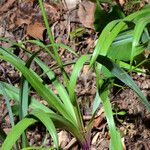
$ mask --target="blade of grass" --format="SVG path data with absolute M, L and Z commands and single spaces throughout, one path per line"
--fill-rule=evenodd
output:
M 41 42 L 42 41 L 36 40 L 27 40 L 21 43 L 23 44 L 30 43 L 38 45 L 42 48 L 44 48 L 47 53 L 51 53 L 49 54 L 55 61 L 55 56 L 52 54 L 48 48 L 54 46 L 63 48 L 67 50 L 76 56 L 78 56 L 78 54 L 70 47 L 62 43 L 55 43 L 46 45 Z
M 90 59 L 90 56 L 88 55 L 82 55 L 77 61 L 75 65 L 74 66 L 70 79 L 69 86 L 69 95 L 72 103 L 74 107 L 75 112 L 77 117 L 78 124 L 80 125 L 79 127 L 80 129 L 84 129 L 84 127 L 81 115 L 80 109 L 77 102 L 76 97 L 75 91 L 75 87 L 77 80 L 78 77 L 80 72 L 83 67 L 84 63 Z
M 28 95 L 29 95 L 28 88 L 29 88 L 28 85 L 28 81 L 24 79 L 26 78 L 22 77 L 21 79 L 20 90 L 20 102 L 19 100 L 20 104 L 20 108 L 19 106 L 20 110 L 20 119 L 24 118 L 27 114 L 28 110 L 28 100 L 29 102 Z
M 20 93 L 20 109 L 21 107 L 20 114 L 20 119 L 24 118 L 28 113 L 27 114 L 28 110 L 28 105 L 29 97 L 28 99 L 29 95 L 28 97 L 29 93 L 29 87 L 28 82 L 22 74 L 21 81 L 20 86 L 21 84 Z M 40 51 L 41 50 L 37 51 L 33 54 L 31 56 L 27 61 L 25 65 L 27 68 L 30 68 L 32 62 L 36 56 Z
M 69 131 L 70 133 L 76 137 L 79 142 L 83 143 L 87 140 L 86 139 L 84 135 L 86 134 L 82 133 L 85 131 L 79 129 L 79 128 L 74 125 L 76 124 L 74 124 L 68 120 L 67 120 L 63 117 L 57 114 L 50 114 L 49 113 L 50 117 L 55 125 L 55 127 Z
M 109 128 L 109 130 L 111 138 L 111 144 L 112 144 L 111 146 L 113 150 L 121 150 L 123 149 L 122 146 L 120 134 L 117 130 L 115 124 L 113 117 L 113 114 L 110 102 L 108 95 L 109 95 L 108 90 L 103 91 L 105 92 L 100 93 L 100 97 L 98 98 L 100 98 L 102 103 L 103 103 L 104 111 L 107 121 Z
M 46 74 L 52 82 L 52 83 L 57 91 L 59 96 L 61 99 L 66 108 L 66 111 L 67 109 L 69 114 L 70 112 L 70 116 L 71 114 L 74 119 L 76 123 L 77 121 L 73 106 L 71 102 L 68 94 L 65 88 L 57 79 L 53 71 L 51 71 L 49 67 L 39 59 L 37 58 L 35 58 L 35 62 L 37 62 L 37 63 Z
M 54 38 L 52 34 L 51 29 L 49 25 L 46 13 L 43 3 L 43 0 L 39 0 L 40 9 L 41 9 L 44 21 L 47 31 L 49 40 L 50 40 L 51 44 L 54 44 L 55 42 Z M 54 50 L 55 54 L 56 52 L 58 56 L 57 50 L 57 47 L 53 46 L 52 46 Z
M 0 82 L 0 89 L 2 92 L 3 97 L 4 96 L 6 104 L 8 111 L 10 119 L 11 126 L 13 127 L 15 125 L 14 120 L 14 119 L 11 107 L 9 98 L 6 92 L 4 87 L 3 86 L 2 82 Z
M 102 32 L 99 38 L 98 39 L 97 44 L 96 42 L 96 46 L 92 55 L 91 61 L 90 64 L 90 68 L 94 63 L 102 48 L 104 43 L 105 43 L 109 36 L 111 31 L 116 25 L 117 23 L 118 25 L 119 20 L 115 21 L 117 20 L 113 21 L 106 26 Z
M 149 16 L 144 18 L 143 18 L 138 21 L 135 26 L 133 35 L 132 48 L 130 62 L 130 66 L 132 66 L 134 55 L 135 57 L 135 53 L 137 49 L 137 45 L 138 46 L 143 32 L 144 32 L 145 27 L 149 22 L 150 24 L 150 17 Z
M 96 90 L 96 95 L 94 100 L 92 112 L 92 114 L 93 116 L 99 107 L 100 107 L 101 103 L 99 96 L 98 90 L 97 92 Z
M 29 93 L 29 87 L 28 82 L 22 74 L 20 86 L 20 99 L 19 103 L 21 104 L 19 104 L 20 108 L 19 106 L 20 111 L 18 112 L 20 112 L 19 115 L 20 113 L 19 117 L 20 115 L 20 120 L 25 117 L 28 113 L 28 105 L 29 97 L 28 99 L 29 95 L 28 97 Z M 35 52 L 27 61 L 25 65 L 27 68 L 30 68 L 30 66 L 34 58 L 40 51 L 40 50 L 36 52 Z M 26 134 L 26 130 L 22 135 L 22 141 L 21 145 L 22 143 L 22 148 L 26 147 L 28 146 L 28 142 Z
M 139 66 L 130 66 L 129 64 L 122 61 L 118 61 L 117 64 L 122 68 L 129 70 L 131 69 L 132 71 L 140 73 L 147 73 L 145 71 L 140 68 L 137 67 Z
M 58 149 L 59 145 L 58 138 L 55 126 L 54 125 L 48 114 L 47 115 L 44 111 L 40 110 L 34 110 L 31 114 L 38 118 L 45 126 L 46 128 L 49 132 L 49 133 L 51 136 L 57 149 Z
M 84 64 L 90 59 L 90 55 L 82 55 L 76 62 L 73 69 L 70 79 L 69 86 L 69 93 L 71 100 L 74 105 L 75 101 L 75 91 L 74 91 L 77 80 L 78 77 L 80 72 L 83 67 Z
M 24 44 L 29 43 L 37 45 L 44 49 L 49 55 L 51 57 L 55 60 L 56 60 L 56 59 L 53 53 L 49 50 L 47 46 L 40 41 L 38 40 L 25 40 L 27 41 L 19 42 L 19 46 L 18 43 L 14 44 L 20 47 Z M 51 47 L 53 44 L 50 44 Z
M 46 13 L 43 3 L 43 0 L 39 0 L 40 9 L 41 9 L 44 21 L 47 31 L 48 35 L 48 37 L 50 40 L 51 44 L 55 44 L 55 41 L 51 31 L 51 29 L 49 25 Z M 53 45 L 52 46 L 54 51 L 55 57 L 57 61 L 60 68 L 62 68 L 62 62 L 59 56 L 57 47 Z
M 10 99 L 17 100 L 15 101 L 19 102 L 19 89 L 18 88 L 6 83 L 0 81 L 0 83 L 2 83 L 5 90 L 5 91 Z M 41 109 L 48 113 L 52 113 L 54 112 L 47 107 L 42 104 L 36 99 L 33 97 L 29 96 L 29 100 L 31 101 L 29 106 L 34 110 L 35 109 Z M 0 94 L 2 94 L 2 90 L 0 90 Z
M 78 54 L 70 47 L 62 43 L 56 43 L 52 45 L 56 45 L 58 47 L 64 48 L 65 49 L 69 52 L 73 54 L 78 57 Z M 48 48 L 50 45 L 47 45 Z
M 32 118 L 25 118 L 23 119 L 13 127 L 11 131 L 9 132 L 3 144 L 2 145 L 1 150 L 11 150 L 16 141 L 17 141 L 26 128 L 35 123 L 36 122 L 38 121 Z
M 48 36 L 50 40 L 51 44 L 55 44 L 54 38 L 52 34 L 51 29 L 49 25 L 45 9 L 43 4 L 43 0 L 39 0 L 39 3 L 42 13 L 45 25 L 47 30 Z M 64 81 L 66 82 L 67 88 L 68 86 L 68 81 L 69 83 L 68 78 L 66 71 L 64 70 L 62 61 L 59 55 L 57 46 L 52 45 L 55 57 L 58 64 L 60 68 L 62 73 L 63 73 Z
M 111 60 L 108 58 L 104 56 L 99 55 L 97 59 L 97 62 L 102 64 L 103 65 L 115 76 L 121 81 L 127 85 L 132 89 L 134 90 L 132 91 L 135 91 L 140 98 L 141 101 L 145 106 L 148 110 L 149 112 L 150 110 L 150 104 L 144 95 L 136 84 L 130 76 L 122 69 L 116 64 Z
M 0 54 L 0 58 L 9 62 L 15 66 L 18 70 L 22 72 L 22 73 L 35 90 L 37 91 L 39 95 L 43 97 L 49 104 L 52 107 L 60 113 L 70 120 L 70 118 L 74 123 L 76 122 L 72 120 L 73 119 L 71 115 L 66 110 L 64 106 L 59 99 L 49 88 L 45 86 L 40 82 L 39 78 L 38 78 L 26 67 L 20 63 L 19 59 L 13 58 L 14 57 L 5 56 L 1 56 Z
M 144 9 L 138 12 L 136 12 L 126 17 L 122 20 L 116 20 L 111 22 L 105 27 L 100 36 L 97 42 L 92 58 L 90 64 L 90 68 L 93 65 L 96 60 L 96 57 L 97 59 L 98 55 L 101 55 L 106 56 L 107 53 L 110 46 L 116 37 L 120 32 L 121 31 L 126 27 L 126 22 L 134 21 L 132 20 L 134 19 L 141 16 L 142 17 L 146 14 L 150 13 L 150 9 L 146 8 L 148 9 Z
M 3 56 L 7 55 L 5 56 L 9 55 L 9 58 L 10 56 L 13 60 L 14 58 L 18 60 L 20 64 L 25 65 L 25 62 L 20 59 L 15 55 L 11 52 L 2 47 L 0 47 L 0 55 L 5 55 Z M 31 72 L 38 78 L 40 82 L 44 82 L 43 81 L 39 76 L 40 75 L 37 75 L 31 68 Z

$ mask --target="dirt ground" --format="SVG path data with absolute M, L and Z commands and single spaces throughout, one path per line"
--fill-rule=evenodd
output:
M 98 36 L 94 29 L 93 24 L 95 5 L 94 3 L 87 1 L 80 2 L 76 0 L 71 4 L 66 0 L 59 2 L 55 0 L 45 0 L 44 3 L 48 17 L 49 23 L 52 27 L 52 31 L 55 38 L 56 42 L 62 42 L 65 44 L 70 46 L 80 55 L 93 52 L 95 41 Z M 125 111 L 125 115 L 121 116 L 117 115 L 114 116 L 118 128 L 121 132 L 122 137 L 122 141 L 124 145 L 124 150 L 150 150 L 150 115 L 139 101 L 135 93 L 127 87 L 120 89 L 113 89 L 110 95 L 112 105 L 114 111 Z M 11 40 L 18 41 L 29 39 L 39 39 L 45 43 L 49 43 L 47 36 L 40 9 L 37 0 L 26 0 L 22 1 L 8 0 L 0 0 L 0 37 L 10 38 Z M 84 116 L 85 124 L 91 116 L 92 104 L 96 90 L 95 87 L 95 74 L 87 71 L 86 65 L 81 73 L 81 77 L 77 85 L 76 90 L 78 94 L 80 107 Z M 102 106 L 98 112 L 98 116 L 95 120 L 93 130 L 92 128 L 91 150 L 105 150 L 109 149 L 109 140 L 110 138 L 106 121 Z M 0 81 L 4 81 L 12 84 L 18 86 L 20 79 L 20 74 L 10 64 L 0 60 Z M 47 139 L 43 146 L 49 146 L 52 142 L 42 125 L 38 124 L 28 129 L 29 145 L 40 145 L 46 135 Z M 65 149 L 77 150 L 80 149 L 77 142 L 70 134 L 65 131 L 58 130 L 61 147 Z M 150 99 L 150 75 L 132 73 L 132 76 L 143 92 L 149 101 Z M 7 134 L 10 130 L 10 122 L 5 102 L 1 96 L 0 99 L 0 125 Z M 61 47 L 59 52 L 63 60 L 63 61 L 75 59 L 73 55 L 67 52 Z M 40 57 L 51 67 L 55 66 L 55 62 L 49 58 L 46 53 L 40 53 Z M 27 60 L 27 56 L 23 52 L 17 49 L 13 52 L 23 60 Z M 26 46 L 31 52 L 35 52 L 40 47 L 29 44 Z M 0 45 L 6 48 L 11 47 L 11 43 L 0 43 Z M 33 69 L 40 73 L 41 71 L 35 64 L 31 64 Z M 70 73 L 72 67 L 67 67 L 67 72 Z M 75 34 L 74 31 L 80 28 L 80 32 Z M 120 3 L 122 6 L 125 1 L 121 0 Z M 10 103 L 14 104 L 13 99 Z M 57 73 L 59 77 L 59 71 Z

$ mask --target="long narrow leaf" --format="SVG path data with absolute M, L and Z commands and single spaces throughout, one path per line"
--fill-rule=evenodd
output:
M 65 88 L 57 79 L 54 73 L 44 62 L 39 59 L 40 58 L 35 57 L 34 59 L 36 63 L 40 66 L 43 71 L 43 74 L 46 74 L 49 78 L 57 91 L 59 96 L 64 104 L 69 113 L 71 114 L 75 121 L 76 122 L 77 122 L 73 107 L 71 102 L 69 98 L 69 96 Z M 42 42 L 34 40 L 29 40 L 25 41 L 25 43 L 28 42 L 36 44 L 42 47 L 46 47 L 45 46 Z M 23 48 L 23 50 L 25 50 L 29 55 L 30 57 L 31 55 L 31 54 L 27 49 Z M 21 43 L 17 44 L 17 42 L 15 45 L 20 47 L 22 45 Z M 50 45 L 52 45 L 51 43 Z
M 11 150 L 16 141 L 17 141 L 26 128 L 35 123 L 36 121 L 37 123 L 37 120 L 30 118 L 25 118 L 23 119 L 13 127 L 11 131 L 9 132 L 3 144 L 2 145 L 1 150 Z
M 2 92 L 3 97 L 4 96 L 6 103 L 6 104 L 8 111 L 10 119 L 10 121 L 13 128 L 14 124 L 15 126 L 14 119 L 11 106 L 10 103 L 9 97 L 8 96 L 2 83 L 1 81 L 0 83 L 0 89 Z
M 76 56 L 78 56 L 78 54 L 72 48 L 62 43 L 55 43 L 55 44 L 53 44 L 54 45 L 58 47 L 60 47 L 66 49 L 68 52 L 70 52 Z M 50 45 L 47 45 L 48 48 Z M 51 44 L 52 45 L 52 44 Z
M 150 9 L 146 8 L 138 12 L 136 12 L 126 17 L 122 20 L 118 20 L 110 22 L 104 29 L 101 34 L 96 45 L 92 58 L 90 64 L 90 66 L 92 66 L 96 60 L 96 59 L 98 56 L 99 55 L 103 55 L 104 57 L 107 53 L 110 46 L 116 37 L 120 32 L 121 31 L 126 27 L 126 21 L 129 22 L 138 17 L 141 18 L 143 16 L 148 14 L 149 12 L 150 14 Z
M 19 105 L 20 103 L 19 107 L 20 111 L 19 110 L 20 114 L 19 112 L 20 116 L 20 120 L 25 117 L 28 113 L 28 108 L 29 98 L 28 94 L 29 96 L 29 87 L 28 82 L 24 76 L 22 75 L 21 79 L 20 88 L 20 98 Z M 30 66 L 34 58 L 40 51 L 38 51 L 34 53 L 27 61 L 25 66 L 28 68 L 30 68 Z M 22 147 L 26 147 L 28 146 L 28 142 L 25 131 L 22 135 Z
M 16 59 L 11 56 L 12 57 L 6 56 L 1 56 L 0 54 L 0 58 L 5 60 L 9 62 L 15 66 L 19 71 L 21 71 L 24 76 L 32 86 L 38 93 L 41 96 L 48 102 L 50 106 L 57 110 L 58 112 L 62 114 L 67 118 L 72 120 L 72 116 L 67 112 L 64 106 L 55 94 L 51 91 L 50 90 L 50 89 L 42 84 L 39 80 L 28 68 L 23 65 L 19 63 L 19 59 Z
M 36 40 L 27 40 L 21 43 L 30 43 L 35 44 L 40 46 L 40 47 L 45 49 L 47 53 L 49 53 L 50 56 L 54 59 L 55 59 L 55 57 L 50 51 L 48 47 L 50 47 L 55 46 L 63 48 L 67 50 L 76 56 L 78 56 L 78 55 L 73 49 L 66 45 L 62 43 L 55 43 L 46 45 L 41 42 L 42 41 Z
M 55 61 L 56 59 L 54 55 L 45 44 L 44 45 L 41 41 L 37 40 L 27 40 L 21 43 L 23 44 L 26 43 L 24 44 L 28 43 L 35 44 L 39 46 L 45 50 Z M 18 43 L 17 45 L 19 46 Z M 50 45 L 52 45 L 51 43 Z
M 17 59 L 18 60 L 20 64 L 25 65 L 25 62 L 19 58 L 11 52 L 6 49 L 2 47 L 0 47 L 0 55 L 2 55 L 7 56 L 7 55 L 13 59 Z M 39 80 L 41 81 L 39 82 L 43 82 L 43 81 L 32 69 L 31 71 L 38 79 Z
M 115 21 L 117 20 L 113 21 L 106 26 L 102 32 L 99 38 L 98 39 L 97 44 L 96 42 L 96 46 L 94 50 L 90 64 L 91 67 L 94 63 L 102 48 L 103 48 L 103 44 L 105 43 L 109 36 L 111 31 L 116 25 L 119 21 L 120 20 Z
M 63 117 L 57 114 L 49 114 L 49 115 L 53 122 L 55 126 L 56 127 L 67 130 L 68 131 L 78 139 L 79 141 L 84 143 L 86 138 L 84 137 L 85 133 L 84 135 L 82 129 L 79 128 L 74 125 L 76 124 L 74 124 L 68 120 L 67 120 Z
M 53 37 L 51 29 L 49 25 L 45 9 L 43 4 L 43 0 L 39 0 L 39 3 L 42 13 L 45 25 L 47 30 L 48 36 L 50 40 L 51 44 L 55 44 L 54 37 Z M 68 89 L 68 83 L 69 81 L 68 76 L 64 68 L 63 69 L 63 64 L 58 52 L 58 47 L 54 45 L 52 45 L 55 57 L 59 67 L 60 68 L 63 75 L 64 80 L 67 86 Z
M 117 131 L 113 117 L 113 113 L 111 107 L 110 101 L 108 96 L 109 94 L 108 95 L 108 90 L 106 90 L 102 93 L 100 93 L 100 97 L 99 97 L 101 100 L 103 104 L 105 116 L 106 116 L 107 121 L 109 128 L 110 135 L 111 137 L 112 149 L 115 150 L 122 150 L 122 146 L 121 139 L 119 132 Z
M 19 89 L 18 88 L 6 83 L 2 82 L 0 83 L 2 83 L 5 90 L 5 91 L 10 99 L 17 100 L 15 101 L 19 102 Z M 35 109 L 39 109 L 43 110 L 48 113 L 53 113 L 53 111 L 52 111 L 47 107 L 42 104 L 36 99 L 33 97 L 29 96 L 30 102 L 29 107 L 33 109 L 34 110 Z M 0 90 L 0 94 L 2 94 L 2 90 Z
M 100 56 L 100 54 L 97 59 L 97 62 L 103 65 L 115 76 L 120 80 L 127 85 L 136 92 L 138 96 L 139 96 L 141 101 L 145 106 L 148 110 L 149 112 L 150 110 L 150 104 L 144 95 L 136 84 L 130 76 L 122 69 L 116 64 L 111 60 L 108 58 L 104 56 Z
M 78 124 L 81 129 L 85 128 L 84 127 L 81 115 L 80 109 L 77 102 L 76 97 L 75 91 L 75 87 L 77 80 L 78 77 L 80 72 L 83 67 L 84 63 L 89 60 L 90 56 L 88 55 L 82 55 L 77 61 L 73 69 L 70 79 L 69 86 L 69 90 L 68 88 L 69 92 L 69 95 L 72 103 L 74 107 L 75 112 L 77 117 Z
M 57 91 L 58 93 L 58 94 L 63 102 L 66 108 L 70 114 L 74 119 L 75 120 L 77 121 L 76 118 L 75 114 L 74 109 L 71 102 L 68 94 L 66 90 L 62 84 L 58 81 L 53 71 L 44 63 L 39 59 L 37 58 L 35 58 L 35 60 L 37 63 L 41 68 L 44 72 L 49 78 L 52 82 L 52 83 Z
M 47 115 L 44 111 L 40 110 L 36 110 L 31 113 L 38 118 L 45 126 L 46 128 L 49 132 L 53 139 L 55 145 L 58 149 L 59 145 L 58 138 L 56 130 L 54 125 L 48 114 Z
M 28 89 L 28 81 L 24 79 L 26 78 L 22 77 L 21 82 L 20 97 L 20 102 L 19 100 L 20 104 L 20 110 L 21 108 L 20 112 L 21 114 L 20 115 L 20 119 L 24 118 L 27 114 L 28 108 L 28 99 L 29 101 L 28 96 L 29 95 L 28 92 L 29 94 Z
M 133 59 L 135 55 L 137 48 L 138 44 L 139 46 L 140 40 L 140 39 L 144 30 L 145 26 L 149 23 L 150 23 L 150 17 L 149 16 L 144 18 L 143 18 L 139 20 L 136 24 L 136 26 L 135 26 L 133 35 L 132 48 L 131 54 L 130 65 L 132 65 L 133 61 Z
M 69 85 L 69 94 L 73 104 L 76 103 L 74 101 L 75 91 L 74 91 L 77 80 L 78 77 L 80 72 L 83 67 L 83 66 L 85 63 L 85 62 L 89 60 L 90 56 L 88 55 L 83 55 L 76 61 L 78 62 L 76 62 L 71 75 Z

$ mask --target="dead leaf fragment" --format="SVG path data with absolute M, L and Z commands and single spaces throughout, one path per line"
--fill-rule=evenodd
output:
M 65 0 L 66 5 L 69 10 L 75 8 L 79 2 L 79 0 Z
M 25 19 L 21 18 L 17 18 L 16 22 L 14 23 L 18 26 L 22 26 L 20 25 L 25 24 L 29 25 L 31 22 L 31 20 L 29 18 Z
M 64 148 L 67 144 L 69 142 L 68 133 L 66 131 L 62 131 L 58 133 L 59 143 L 60 147 Z
M 94 18 L 94 14 L 96 6 L 96 4 L 89 1 L 83 1 L 83 2 L 79 4 L 78 16 L 79 16 L 80 21 L 85 27 L 94 29 L 94 24 L 93 26 Z
M 0 14 L 9 10 L 9 9 L 13 4 L 15 1 L 16 0 L 7 0 L 2 6 L 0 9 Z
M 8 38 L 12 40 L 16 40 L 15 39 L 14 35 L 10 32 L 6 31 L 5 28 L 4 28 L 0 26 L 0 37 L 3 38 L 1 37 L 6 38 Z M 8 48 L 12 46 L 12 43 L 10 42 L 6 43 L 8 42 L 0 42 L 0 46 L 5 47 L 3 48 Z
M 97 116 L 94 120 L 93 125 L 94 128 L 97 128 L 102 122 L 104 118 L 104 109 L 102 108 L 98 111 Z
M 27 28 L 27 35 L 28 35 L 36 39 L 43 40 L 43 33 L 45 30 L 46 29 L 42 23 L 36 22 L 34 24 L 30 24 Z
M 91 143 L 93 144 L 91 145 L 96 145 L 98 138 L 100 134 L 99 132 L 95 134 L 93 138 Z
M 73 138 L 68 144 L 68 145 L 64 147 L 64 150 L 75 149 L 76 145 L 77 147 L 77 142 L 76 138 Z M 73 149 L 73 147 L 74 147 L 74 148 Z
M 59 8 L 57 5 L 52 5 L 45 3 L 44 2 L 44 6 L 47 13 L 48 19 L 50 24 L 52 24 L 60 19 L 60 15 Z

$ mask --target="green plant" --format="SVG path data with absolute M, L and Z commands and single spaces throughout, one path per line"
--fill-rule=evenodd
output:
M 125 17 L 125 16 L 122 10 L 121 9 L 120 5 L 118 5 L 115 1 L 109 0 L 96 0 L 96 8 L 94 16 L 95 16 L 94 22 L 94 26 L 96 31 L 101 32 L 108 23 L 116 19 L 121 19 Z M 101 4 L 104 3 L 108 5 L 108 9 L 107 7 L 108 10 L 106 10 L 103 8 L 102 8 Z
M 71 48 L 61 43 L 62 44 L 55 43 L 54 38 L 49 27 L 45 11 L 42 0 L 38 0 L 42 11 L 45 24 L 51 44 L 49 45 L 45 45 L 41 42 L 36 40 L 30 40 L 18 43 L 5 39 L 0 39 L 7 42 L 12 42 L 13 46 L 18 46 L 28 54 L 31 57 L 25 62 L 13 54 L 12 49 L 7 49 L 0 47 L 0 58 L 14 65 L 22 74 L 20 88 L 17 88 L 9 84 L 0 81 L 1 86 L 0 93 L 5 96 L 5 100 L 9 102 L 8 97 L 17 101 L 18 102 L 17 107 L 19 108 L 19 112 L 18 112 L 20 120 L 12 129 L 6 138 L 6 133 L 0 134 L 3 141 L 2 150 L 10 150 L 22 134 L 22 149 L 33 149 L 28 147 L 28 144 L 25 130 L 31 125 L 39 121 L 43 123 L 49 132 L 54 142 L 54 148 L 59 149 L 58 139 L 56 129 L 57 127 L 69 131 L 79 142 L 83 150 L 87 150 L 90 148 L 91 126 L 99 104 L 102 102 L 107 120 L 111 138 L 110 149 L 117 150 L 121 150 L 122 147 L 120 134 L 115 125 L 109 97 L 109 92 L 111 85 L 110 78 L 115 76 L 116 77 L 135 91 L 138 95 L 145 106 L 150 110 L 150 104 L 141 91 L 126 71 L 120 67 L 130 70 L 142 71 L 140 69 L 133 65 L 136 55 L 143 52 L 149 40 L 149 36 L 143 44 L 141 41 L 141 37 L 146 31 L 146 26 L 149 22 L 148 21 L 150 10 L 150 5 L 138 12 L 132 14 L 122 20 L 117 20 L 113 21 L 106 26 L 100 35 L 93 54 L 83 55 L 79 57 Z M 89 123 L 87 128 L 85 129 L 76 94 L 74 89 L 75 89 L 76 82 L 80 72 L 85 63 L 89 63 L 91 67 L 95 68 L 97 90 L 94 103 L 92 118 Z M 62 47 L 73 53 L 77 58 L 77 62 L 70 62 L 74 64 L 73 70 L 70 76 L 66 73 L 65 68 L 66 64 L 63 63 L 58 53 L 58 47 Z M 48 67 L 45 63 L 38 58 L 38 55 L 42 50 L 48 53 L 57 63 L 59 69 L 60 69 L 64 83 L 60 83 L 52 69 Z M 130 41 L 130 55 L 127 50 L 125 53 L 129 63 L 125 62 L 124 58 L 113 57 L 114 55 L 113 51 L 118 48 L 112 48 L 113 46 L 117 46 L 119 40 L 120 46 L 124 45 L 124 40 Z M 30 66 L 33 60 L 40 66 L 43 71 L 49 78 L 53 86 L 56 90 L 58 94 L 55 94 L 49 86 L 43 82 L 42 77 L 32 70 Z M 38 100 L 29 95 L 31 88 L 32 87 L 37 93 L 40 96 L 48 102 L 49 108 L 38 102 Z M 41 49 L 33 54 L 23 47 L 28 42 L 39 45 Z M 129 29 L 128 23 L 132 21 L 135 25 L 131 34 L 126 34 L 126 30 Z M 28 107 L 32 108 L 32 112 L 28 113 Z M 11 108 L 8 103 L 9 112 L 12 112 Z M 145 26 L 141 27 L 140 19 Z M 48 47 L 53 47 L 51 52 Z M 125 51 L 123 48 L 119 51 Z M 103 72 L 103 76 L 101 76 L 101 72 Z M 10 115 L 13 119 L 12 113 Z M 38 148 L 42 150 L 42 147 Z M 121 31 L 122 33 L 118 36 Z

